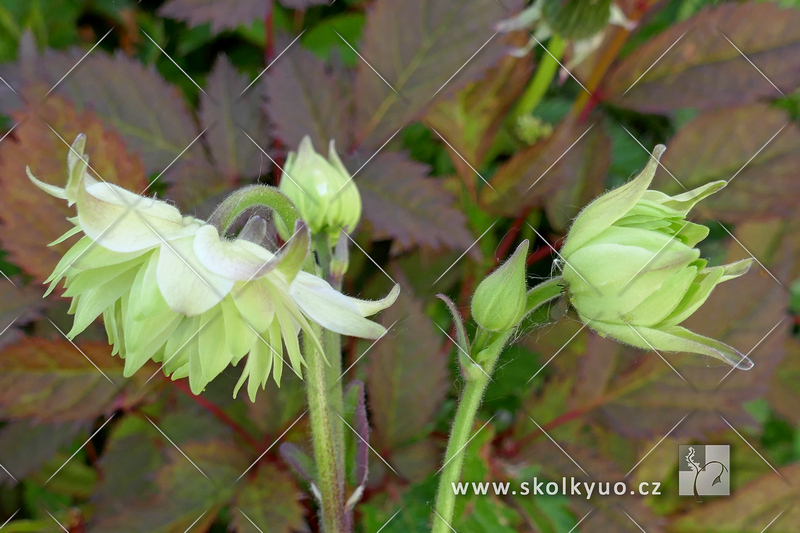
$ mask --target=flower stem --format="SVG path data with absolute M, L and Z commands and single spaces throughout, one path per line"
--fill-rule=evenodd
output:
M 529 114 L 534 110 L 545 94 L 559 68 L 559 62 L 566 48 L 567 42 L 558 35 L 553 35 L 548 42 L 548 46 L 547 50 L 544 54 L 533 78 L 518 101 L 515 110 L 514 116 L 518 117 Z
M 314 453 L 317 470 L 317 482 L 319 486 L 322 525 L 324 533 L 348 533 L 350 529 L 348 516 L 345 510 L 344 473 L 338 465 L 336 432 L 334 428 L 333 419 L 339 417 L 330 402 L 331 396 L 328 389 L 328 365 L 322 356 L 309 341 L 303 343 L 304 356 L 307 363 L 305 380 L 308 399 Z M 315 324 L 311 324 L 315 335 L 323 336 L 322 328 Z
M 471 348 L 471 358 L 480 369 L 474 368 L 464 374 L 468 377 L 456 413 L 446 451 L 444 464 L 438 486 L 432 531 L 434 533 L 449 533 L 452 529 L 455 500 L 454 484 L 460 481 L 466 448 L 471 438 L 471 432 L 487 386 L 499 356 L 506 343 L 516 330 L 516 327 L 504 332 L 491 334 L 480 328 Z M 528 291 L 527 296 L 526 315 L 559 296 L 561 292 L 561 278 L 557 277 L 546 281 Z

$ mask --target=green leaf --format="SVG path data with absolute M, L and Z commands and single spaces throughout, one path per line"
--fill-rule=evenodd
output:
M 606 84 L 609 102 L 645 113 L 664 113 L 683 107 L 706 109 L 745 104 L 761 98 L 777 98 L 795 89 L 800 82 L 800 9 L 782 9 L 770 2 L 760 3 L 726 3 L 705 10 L 682 23 L 674 25 L 638 48 L 612 71 Z M 768 26 L 770 31 L 761 31 Z
M 267 531 L 278 533 L 288 533 L 302 530 L 308 527 L 305 522 L 305 511 L 299 500 L 299 489 L 289 474 L 268 463 L 260 466 L 254 478 L 248 480 L 246 485 L 237 495 L 233 502 L 232 520 L 237 532 L 244 533 Z
M 318 24 L 304 33 L 301 39 L 303 46 L 325 60 L 329 60 L 335 50 L 347 66 L 355 66 L 358 60 L 356 53 L 344 43 L 337 33 L 349 43 L 356 43 L 360 40 L 365 21 L 365 14 L 356 12 L 348 12 L 338 15 L 325 18 Z M 319 3 L 327 3 L 328 0 L 319 0 Z

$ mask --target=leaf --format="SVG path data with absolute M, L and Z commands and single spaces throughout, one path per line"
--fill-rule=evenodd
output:
M 264 19 L 272 10 L 272 0 L 171 0 L 159 8 L 158 14 L 164 17 L 173 18 L 187 22 L 190 27 L 195 27 L 210 22 L 213 33 L 218 33 L 226 29 L 234 29 L 243 24 L 248 24 L 257 19 Z
M 800 518 L 800 511 L 794 503 L 800 498 L 796 485 L 800 480 L 800 465 L 795 464 L 779 469 L 780 477 L 771 471 L 733 492 L 731 496 L 706 502 L 674 520 L 668 531 L 687 533 L 704 533 L 711 531 L 718 533 L 759 533 L 763 531 L 787 532 L 794 531 Z
M 620 106 L 646 113 L 664 113 L 683 107 L 707 109 L 745 104 L 761 98 L 777 98 L 782 95 L 772 84 L 785 93 L 793 91 L 800 82 L 800 9 L 781 9 L 772 2 L 726 4 L 704 10 L 686 21 L 672 26 L 634 51 L 611 72 L 604 87 L 609 101 Z M 761 31 L 766 26 L 770 31 Z
M 52 247 L 46 246 L 73 227 L 66 219 L 76 213 L 65 201 L 54 198 L 44 193 L 31 183 L 24 170 L 28 164 L 33 174 L 41 180 L 62 187 L 66 182 L 66 162 L 69 145 L 80 132 L 88 136 L 87 151 L 91 166 L 105 180 L 130 190 L 141 191 L 145 185 L 144 169 L 139 158 L 128 153 L 120 136 L 103 125 L 96 115 L 87 111 L 79 113 L 61 97 L 51 96 L 40 108 L 13 115 L 22 122 L 14 131 L 14 138 L 8 137 L 0 146 L 0 186 L 5 192 L 0 197 L 0 218 L 3 224 L 0 240 L 11 261 L 40 281 L 47 278 L 71 244 L 65 243 Z
M 30 418 L 40 422 L 77 421 L 91 419 L 111 410 L 122 381 L 122 364 L 119 358 L 111 357 L 109 347 L 104 343 L 82 343 L 78 345 L 84 354 L 65 340 L 49 340 L 38 338 L 24 338 L 18 343 L 6 348 L 0 361 L 0 412 L 5 419 Z M 108 381 L 92 363 L 100 368 L 115 384 Z
M 46 302 L 41 296 L 44 291 L 39 287 L 23 286 L 21 279 L 15 278 L 10 281 L 0 281 L 0 333 L 0 349 L 18 340 L 20 333 L 19 328 L 29 322 L 39 317 L 40 312 L 45 306 Z
M 364 207 L 364 217 L 369 222 L 373 240 L 395 238 L 393 251 L 398 252 L 416 246 L 425 246 L 435 248 L 446 248 L 462 251 L 470 247 L 474 239 L 466 228 L 466 217 L 453 204 L 453 198 L 441 185 L 439 181 L 427 177 L 429 169 L 426 165 L 413 161 L 404 152 L 381 152 L 365 165 L 356 178 Z M 351 164 L 350 168 L 359 168 Z
M 11 421 L 0 429 L 0 464 L 19 481 L 35 472 L 56 455 L 59 449 L 72 442 L 82 428 L 82 424 L 76 423 L 36 423 L 30 420 Z M 17 484 L 4 471 L 0 470 L 0 484 Z
M 521 60 L 509 55 L 502 58 L 496 65 L 487 71 L 485 78 L 469 84 L 459 92 L 435 106 L 425 115 L 424 121 L 442 135 L 453 147 L 456 152 L 467 160 L 475 168 L 481 167 L 485 156 L 492 144 L 509 110 L 526 87 L 533 70 L 533 63 L 526 59 Z M 452 158 L 455 165 L 470 177 L 474 177 L 474 172 L 457 156 Z M 526 36 L 520 35 L 520 40 L 513 42 L 517 46 L 524 46 L 527 41 Z
M 499 167 L 489 182 L 492 187 L 484 187 L 481 193 L 481 202 L 490 213 L 507 216 L 516 216 L 526 207 L 546 207 L 554 225 L 563 226 L 587 202 L 604 189 L 604 178 L 610 164 L 610 142 L 601 124 L 591 121 L 583 122 L 568 118 L 559 124 L 552 136 L 518 152 Z
M 285 53 L 266 73 L 267 113 L 275 127 L 275 134 L 290 149 L 297 147 L 304 136 L 309 135 L 315 147 L 319 150 L 326 148 L 331 140 L 335 140 L 339 150 L 347 149 L 352 137 L 350 122 L 352 95 L 347 89 L 343 72 L 326 67 L 323 61 L 310 52 L 297 45 L 293 45 Z M 290 44 L 285 37 L 278 40 L 284 47 Z
M 328 0 L 281 0 L 281 4 L 289 8 L 293 9 L 304 10 L 315 5 L 328 5 L 332 3 Z
M 345 414 L 350 419 L 348 423 L 355 431 L 347 432 L 345 436 L 346 444 L 347 478 L 352 486 L 362 488 L 366 483 L 368 472 L 369 450 L 369 426 L 367 416 L 364 384 L 360 381 L 356 380 L 348 384 L 344 396 Z
M 721 192 L 712 196 L 698 206 L 698 211 L 734 223 L 777 216 L 788 217 L 796 216 L 798 199 L 800 195 L 800 182 L 796 179 L 800 158 L 800 130 L 782 110 L 758 103 L 722 110 L 706 111 L 684 126 L 670 142 L 662 162 L 665 168 L 688 189 L 717 180 L 730 180 L 729 185 Z M 674 193 L 683 192 L 683 188 L 660 167 L 656 179 L 660 189 Z
M 222 179 L 232 185 L 233 179 L 256 178 L 266 173 L 272 164 L 252 141 L 256 141 L 262 148 L 266 148 L 270 143 L 265 116 L 258 112 L 262 98 L 256 86 L 243 93 L 249 84 L 247 77 L 238 73 L 225 55 L 220 55 L 207 79 L 206 90 L 200 97 L 200 116 L 202 128 L 207 129 L 205 136 L 212 156 Z
M 368 12 L 361 51 L 364 61 L 359 61 L 355 84 L 357 144 L 369 147 L 378 147 L 400 128 L 422 115 L 436 97 L 443 97 L 477 78 L 505 52 L 501 37 L 493 37 L 491 26 L 505 15 L 503 7 L 493 0 L 467 0 L 460 2 L 445 0 L 382 0 L 375 3 Z
M 447 355 L 440 352 L 439 338 L 424 311 L 423 303 L 404 290 L 395 304 L 383 312 L 383 323 L 387 326 L 397 322 L 390 332 L 375 344 L 370 352 L 366 380 L 372 428 L 371 441 L 373 447 L 381 453 L 385 450 L 396 450 L 418 438 L 424 437 L 430 430 L 430 426 L 449 388 L 449 373 L 447 367 Z
M 293 479 L 274 465 L 268 463 L 260 466 L 254 479 L 250 479 L 234 500 L 235 508 L 232 512 L 232 520 L 238 533 L 268 531 L 278 533 L 287 533 L 304 530 L 307 526 L 304 519 L 305 511 L 299 501 L 300 491 Z

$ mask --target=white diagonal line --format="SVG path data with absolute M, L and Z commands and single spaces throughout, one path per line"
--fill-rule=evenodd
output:
M 290 181 L 296 185 L 299 190 L 303 192 L 306 196 L 314 202 L 317 203 L 317 200 L 306 192 L 304 188 L 299 185 L 289 174 L 285 169 L 280 166 L 244 129 L 240 128 L 240 129 L 244 134 L 281 172 L 282 174 L 289 178 Z
M 661 355 L 659 351 L 654 348 L 651 343 L 640 334 L 639 331 L 626 320 L 623 317 L 622 321 L 623 320 L 629 328 L 633 330 L 641 340 L 665 362 L 674 373 L 688 385 L 693 389 L 695 388 L 672 366 L 668 360 Z
M 498 32 L 494 32 L 489 38 L 458 70 L 431 96 L 431 100 L 469 63 L 492 39 L 496 36 Z
M 434 475 L 440 472 L 456 457 L 461 453 L 464 449 L 493 419 L 497 415 L 492 415 L 492 417 L 478 429 L 456 453 L 447 461 L 436 471 Z
M 445 523 L 448 527 L 453 533 L 458 533 L 435 509 L 433 511 L 440 520 Z
M 567 340 L 565 344 L 557 351 L 554 354 L 549 360 L 536 371 L 526 383 L 526 385 L 532 381 L 561 351 L 585 328 L 588 326 L 588 322 L 582 324 L 580 329 Z
M 202 87 L 199 86 L 195 81 L 158 43 L 142 28 L 142 33 L 169 59 L 191 82 L 201 93 L 206 94 Z
M 453 339 L 438 323 L 434 323 L 447 338 L 457 347 L 460 352 L 464 355 L 478 368 L 485 374 L 490 381 L 494 381 L 490 375 L 483 369 L 482 365 L 478 364 L 460 345 L 460 344 Z
M 568 533 L 572 533 L 594 510 L 594 508 L 589 511 L 570 529 Z
M 393 473 L 399 477 L 399 473 L 373 448 L 368 441 L 363 438 L 360 433 L 353 428 L 339 413 L 335 413 L 342 421 L 374 454 L 390 469 Z
M 721 413 L 717 412 L 718 416 L 744 441 L 773 471 L 775 473 L 783 480 L 789 483 L 782 475 L 782 474 L 771 465 L 758 450 L 757 450 L 743 437 L 739 431 L 734 428 L 724 417 Z
M 734 175 L 729 178 L 727 183 L 729 184 L 755 157 L 757 157 L 762 150 L 779 134 L 790 124 L 787 122 L 750 158 Z
M 141 194 L 147 191 L 161 176 L 168 171 L 175 162 L 204 134 L 211 126 L 208 126 L 201 131 L 171 162 L 145 187 Z
M 636 79 L 630 87 L 622 93 L 622 97 L 626 94 L 663 58 L 684 36 L 688 31 L 687 29 L 684 33 L 679 36 L 677 40 L 664 51 L 653 63 L 650 67 L 648 67 L 640 77 Z
M 577 462 L 567 451 L 542 428 L 531 416 L 526 414 L 526 415 L 549 440 L 559 448 L 570 460 L 578 468 L 589 478 L 592 478 Z
M 647 533 L 633 518 L 630 514 L 627 513 L 624 509 L 620 509 L 639 529 L 643 533 Z
M 0 337 L 4 334 L 5 334 L 8 329 L 18 320 L 21 315 L 22 314 L 20 314 L 9 322 L 9 324 L 5 326 L 5 327 L 0 333 Z
M 594 291 L 599 293 L 599 291 L 594 285 L 584 278 L 580 272 L 576 269 L 567 261 L 563 257 L 557 249 L 550 244 L 548 240 L 543 237 L 539 232 L 539 231 L 526 221 L 526 223 L 534 232 L 557 256 L 561 261 L 572 269 L 581 279 L 583 281 L 593 289 Z
M 431 286 L 435 285 L 438 281 L 442 279 L 464 256 L 487 234 L 493 227 L 498 221 L 495 221 L 464 251 L 443 273 L 433 282 Z
M 352 179 L 389 143 L 403 128 L 399 128 L 396 132 L 389 137 L 371 156 L 361 165 L 339 189 L 339 191 Z
M 83 443 L 49 478 L 45 481 L 44 486 L 48 483 L 85 447 L 115 416 L 115 413 L 114 413 Z
M 347 232 L 344 228 L 340 228 L 341 230 L 354 245 L 363 253 L 364 253 L 367 258 L 391 281 L 396 284 L 395 280 L 368 254 L 366 252 Z
M 398 96 L 402 97 L 398 91 L 366 60 L 340 33 L 334 29 L 333 30 L 346 45 L 368 66 L 389 88 Z
M 262 529 L 256 525 L 253 521 L 241 508 L 237 507 L 237 509 L 254 527 L 261 533 L 263 533 Z
M 429 128 L 433 130 L 450 149 L 472 170 L 490 189 L 495 190 L 493 186 L 466 160 L 433 126 L 429 125 Z
M 783 96 L 786 96 L 757 66 L 740 50 L 738 46 L 734 43 L 720 30 L 720 33 L 739 53 L 745 60 L 759 72 L 770 85 Z
M 159 432 L 163 437 L 167 439 L 170 444 L 185 458 L 207 479 L 210 481 L 210 478 L 179 448 L 175 442 L 160 429 L 147 415 L 143 415 Z
M 243 89 L 239 96 L 245 93 L 252 85 L 256 83 L 259 78 L 286 52 L 303 34 L 307 30 L 303 29 L 289 44 L 286 48 L 282 51 L 262 70 L 248 86 Z
M 686 191 L 687 189 L 672 173 L 671 171 L 664 166 L 662 162 L 654 157 L 652 152 L 645 147 L 624 125 L 621 125 L 624 130 L 635 140 L 637 144 L 649 154 L 650 158 L 656 159 L 658 166 L 668 173 L 671 178 L 675 181 Z
M 12 475 L 8 469 L 1 464 L 0 465 L 0 469 L 2 469 L 7 475 L 13 479 L 16 484 L 19 484 L 19 481 Z
M 1 137 L 0 138 L 0 143 L 21 123 L 21 120 L 13 124 L 9 130 Z
M 586 92 L 589 96 L 593 96 L 591 92 L 560 62 L 558 58 L 551 53 L 536 37 L 532 32 L 530 35 L 545 51 L 552 59 L 556 61 L 561 68 Z
M 307 411 L 303 411 L 293 423 L 271 444 L 250 466 L 238 477 L 234 483 L 238 482 L 241 478 L 247 474 L 261 459 L 269 450 L 273 448 L 276 443 L 279 442 L 282 437 L 292 429 L 297 422 L 305 415 Z
M 624 289 L 655 259 L 677 236 L 683 229 L 688 226 L 690 222 L 688 220 L 676 233 L 671 236 L 668 240 L 656 253 L 652 255 L 650 259 L 624 284 L 620 293 L 621 294 Z
M 117 384 L 109 378 L 84 352 L 56 325 L 48 316 L 47 319 L 60 334 L 76 349 L 91 363 L 93 367 L 104 376 L 113 386 Z
M 186 529 L 184 533 L 188 533 L 208 512 L 208 510 L 206 510 Z
M 376 533 L 380 533 L 389 523 L 390 522 L 401 512 L 402 508 L 400 508 L 382 525 L 380 529 L 376 531 Z
M 0 76 L 0 81 L 7 87 L 16 95 L 19 96 L 19 93 L 10 85 L 6 82 L 6 80 L 1 77 Z
M 691 414 L 690 412 L 685 415 L 672 427 L 646 454 L 625 474 L 624 478 L 627 478 L 658 446 Z
M 0 530 L 1 530 L 19 513 L 20 509 L 18 509 L 1 525 L 0 526 Z
M 781 320 L 765 335 L 756 344 L 744 357 L 749 357 L 752 352 L 770 335 L 773 331 L 785 321 L 785 318 L 781 318 Z M 737 370 L 737 366 L 732 366 L 728 372 L 723 377 L 718 383 L 715 391 L 719 386 L 733 371 Z
M 83 60 L 109 35 L 113 30 L 114 28 L 108 30 L 105 35 L 98 40 L 75 65 L 66 72 L 46 94 L 45 97 L 49 95 L 74 69 L 78 67 Z
M 280 254 L 297 235 L 301 233 L 302 229 L 297 229 L 276 251 L 273 257 L 262 264 L 244 283 L 238 290 L 237 295 L 243 293 L 246 286 L 257 276 L 269 273 L 277 267 L 281 260 Z
M 720 224 L 720 227 L 738 243 L 754 260 L 757 263 L 765 270 L 770 277 L 783 288 L 785 288 L 783 284 L 767 269 L 763 263 L 748 250 L 723 224 Z
M 69 533 L 69 531 L 52 515 L 49 510 L 45 509 L 46 513 L 53 519 L 65 533 Z
M 383 337 L 396 325 L 399 319 L 397 319 L 387 328 L 385 332 L 378 337 L 366 350 L 343 372 L 337 380 L 336 383 L 342 379 L 346 373 L 350 371 Z
M 17 286 L 10 278 L 7 274 L 0 269 L 0 275 L 1 273 L 3 277 L 16 288 Z
M 787 510 L 785 509 L 784 509 L 770 522 L 767 525 L 761 532 L 762 533 L 764 533 L 780 516 Z
M 202 329 L 203 329 L 214 320 L 218 319 L 221 315 L 221 312 L 211 320 L 209 320 L 201 324 L 199 328 L 174 352 L 166 361 L 162 362 L 161 367 L 154 372 L 145 382 L 142 387 L 144 387 L 151 380 L 160 372 L 162 372 L 166 364 L 168 364 L 177 354 L 181 352 L 186 345 L 196 336 L 197 336 Z
M 526 189 L 525 194 L 542 179 L 546 173 L 550 171 L 576 144 L 592 129 L 595 124 L 591 124 L 584 133 L 579 136 L 551 165 Z

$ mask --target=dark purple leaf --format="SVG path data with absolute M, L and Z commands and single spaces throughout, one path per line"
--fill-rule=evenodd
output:
M 210 22 L 212 31 L 216 33 L 226 29 L 234 29 L 240 25 L 249 24 L 258 19 L 264 19 L 272 10 L 272 0 L 170 0 L 157 11 L 161 16 L 186 21 L 192 28 Z

